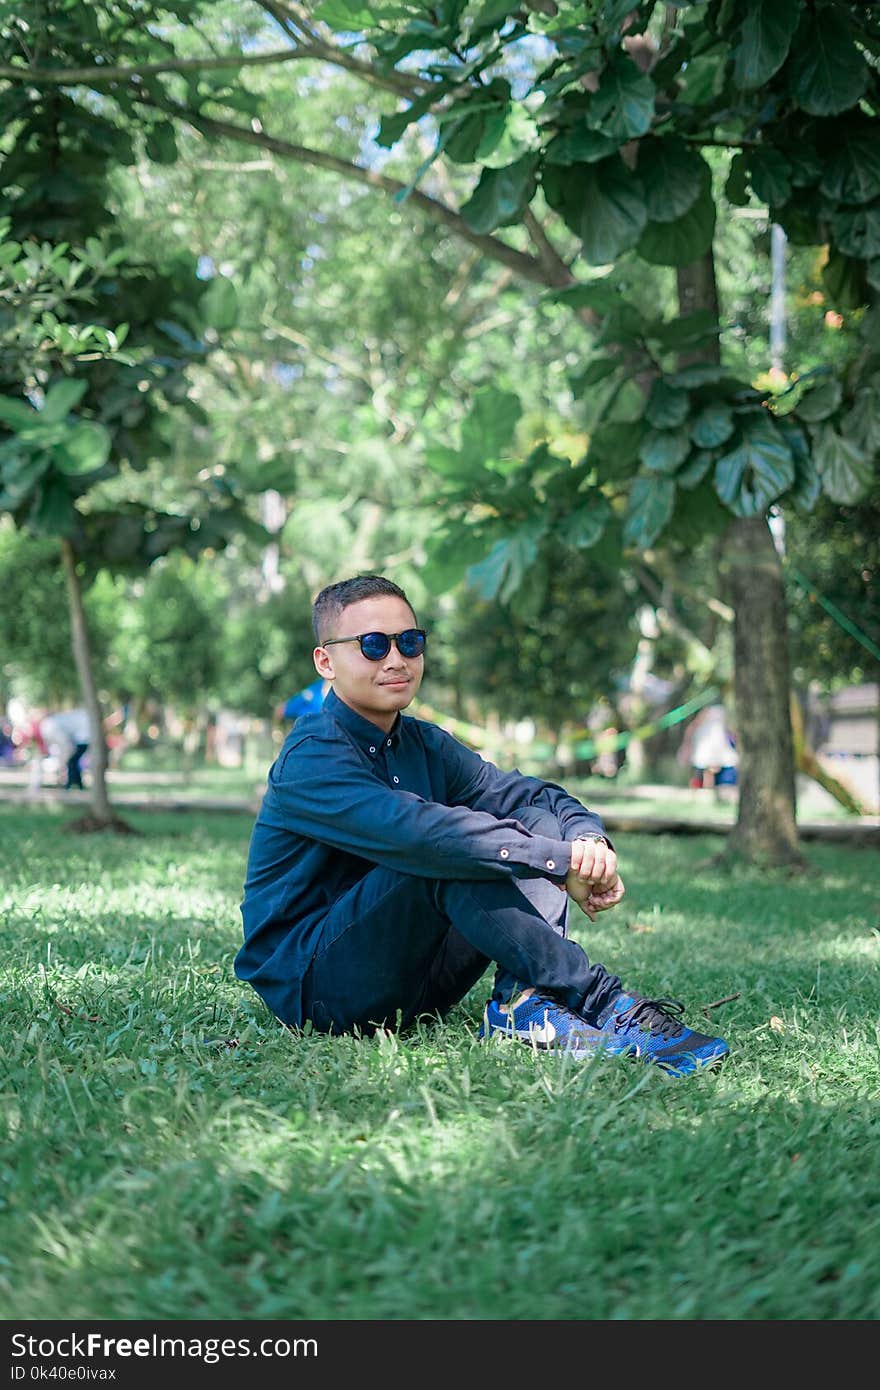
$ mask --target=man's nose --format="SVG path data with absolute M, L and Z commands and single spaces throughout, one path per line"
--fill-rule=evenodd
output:
M 397 641 L 391 638 L 391 644 L 388 652 L 385 658 L 385 665 L 399 666 L 405 663 L 406 659 L 401 653 L 397 645 Z

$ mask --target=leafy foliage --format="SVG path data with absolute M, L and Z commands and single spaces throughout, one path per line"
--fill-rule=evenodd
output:
M 383 143 L 393 145 L 414 122 L 430 120 L 427 92 L 443 103 L 443 126 L 458 119 L 469 136 L 444 152 L 476 169 L 479 182 L 463 216 L 482 233 L 518 223 L 541 194 L 575 237 L 583 261 L 603 268 L 633 252 L 653 264 L 679 267 L 697 261 L 712 245 L 719 200 L 710 148 L 718 140 L 739 151 L 729 164 L 728 193 L 740 204 L 756 198 L 799 242 L 830 243 L 829 266 L 843 258 L 854 270 L 847 283 L 848 304 L 870 303 L 869 265 L 880 254 L 875 113 L 880 84 L 866 53 L 880 47 L 877 18 L 863 7 L 820 5 L 806 13 L 793 1 L 742 0 L 736 4 L 683 5 L 668 13 L 659 43 L 651 26 L 654 5 L 589 7 L 583 16 L 564 6 L 552 19 L 497 4 L 477 11 L 455 6 L 437 23 L 341 3 L 322 15 L 334 28 L 362 31 L 383 71 L 417 72 L 425 92 L 404 125 L 383 124 Z M 605 396 L 585 463 L 603 487 L 629 488 L 623 538 L 641 550 L 661 542 L 687 490 L 693 515 L 696 483 L 710 475 L 716 498 L 704 506 L 707 526 L 719 524 L 718 500 L 733 516 L 756 516 L 789 497 L 805 506 L 821 492 L 836 500 L 854 502 L 869 487 L 876 446 L 864 435 L 865 397 L 877 367 L 876 342 L 867 323 L 844 376 L 828 384 L 829 409 L 818 416 L 815 391 L 786 404 L 787 429 L 773 423 L 774 399 L 729 372 L 698 369 L 682 374 L 680 354 L 707 351 L 720 326 L 713 322 L 651 321 L 636 296 L 614 302 L 596 282 L 560 294 L 573 309 L 593 308 L 605 317 L 600 341 L 613 350 L 589 364 L 579 380 L 583 390 L 621 372 L 650 386 L 640 411 L 622 407 L 621 379 Z M 470 569 L 482 593 L 510 596 L 529 571 L 550 528 L 532 516 L 499 536 L 496 522 L 476 523 L 490 547 L 484 563 Z M 536 114 L 527 145 L 505 168 L 486 167 L 487 142 L 517 107 Z M 469 479 L 497 516 L 516 514 L 509 488 L 503 507 L 481 460 L 473 460 Z M 548 499 L 564 490 L 568 463 L 545 486 Z M 516 93 L 496 75 L 515 67 L 519 78 Z M 462 493 L 469 462 L 459 454 Z M 542 46 L 528 46 L 533 33 L 541 33 Z

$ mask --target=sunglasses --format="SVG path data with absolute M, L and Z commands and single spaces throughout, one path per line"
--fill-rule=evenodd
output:
M 330 639 L 321 645 L 326 647 L 347 642 L 358 642 L 363 656 L 370 661 L 378 661 L 384 659 L 390 651 L 392 642 L 396 643 L 400 656 L 409 659 L 416 658 L 424 653 L 426 644 L 426 633 L 423 629 L 412 628 L 393 635 L 380 632 L 370 632 L 357 636 L 338 639 Z

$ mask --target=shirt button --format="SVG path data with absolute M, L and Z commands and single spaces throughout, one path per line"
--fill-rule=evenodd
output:
M 546 861 L 546 867 L 551 870 L 554 870 L 556 866 L 556 860 L 550 859 Z
M 396 784 L 400 783 L 399 782 L 399 777 L 395 776 L 393 778 L 393 782 Z
M 387 742 L 387 746 L 390 747 L 392 746 L 392 741 L 390 738 Z
M 372 755 L 376 753 L 376 747 L 374 746 L 370 746 L 369 751 Z
M 500 851 L 500 857 L 505 858 L 505 859 L 509 857 L 509 850 L 503 847 Z

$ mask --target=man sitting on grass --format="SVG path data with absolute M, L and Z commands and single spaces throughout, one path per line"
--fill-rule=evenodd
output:
M 407 1026 L 422 1016 L 444 1016 L 495 962 L 496 973 L 479 1036 L 500 1035 L 585 1058 L 599 1051 L 631 1054 L 679 1076 L 718 1061 L 729 1052 L 725 1041 L 692 1031 L 681 1020 L 682 1004 L 648 998 L 629 989 L 566 935 L 569 898 L 592 920 L 624 897 L 615 853 L 599 817 L 555 784 L 497 769 L 437 726 L 400 713 L 413 701 L 423 677 L 426 637 L 403 590 L 385 577 L 362 575 L 326 587 L 313 602 L 316 670 L 330 685 L 320 711 L 299 717 L 269 773 L 267 790 L 252 833 L 242 907 L 244 942 L 235 959 L 235 975 L 250 983 L 283 1024 L 337 1034 Z

